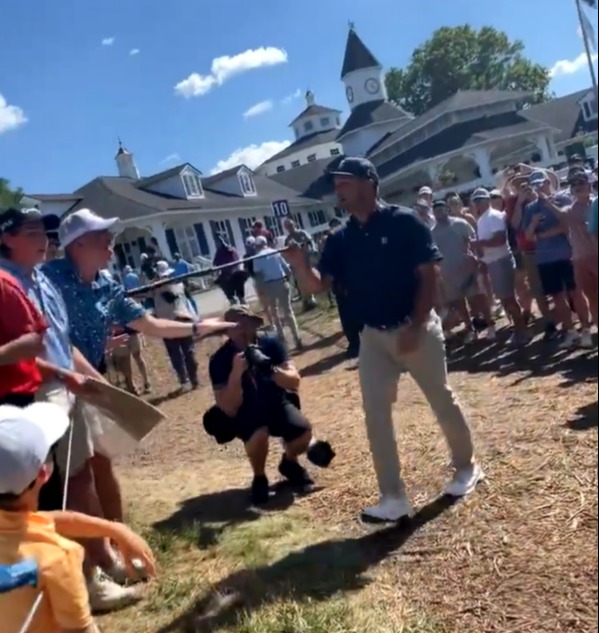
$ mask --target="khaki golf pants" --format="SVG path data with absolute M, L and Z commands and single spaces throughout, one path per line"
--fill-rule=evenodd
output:
M 400 353 L 397 346 L 398 329 L 382 330 L 365 327 L 362 335 L 359 362 L 359 370 L 366 424 L 374 466 L 381 494 L 387 496 L 401 496 L 404 492 L 392 413 L 392 408 L 397 399 L 397 388 L 401 373 L 408 372 L 422 391 L 436 416 L 449 447 L 454 467 L 458 469 L 470 466 L 473 461 L 473 443 L 470 429 L 460 405 L 448 383 L 445 344 L 440 317 L 433 313 L 423 332 L 418 350 L 409 354 Z
M 297 321 L 293 311 L 291 289 L 290 285 L 285 279 L 274 281 L 266 282 L 261 286 L 264 301 L 269 308 L 273 319 L 273 324 L 281 341 L 285 341 L 284 328 L 284 324 L 289 327 L 296 344 L 300 343 L 300 336 Z

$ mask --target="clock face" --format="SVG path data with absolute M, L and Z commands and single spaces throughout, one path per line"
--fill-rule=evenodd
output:
M 347 87 L 346 92 L 347 99 L 349 103 L 352 103 L 354 99 L 354 93 L 352 88 L 351 87 Z
M 380 84 L 378 80 L 374 78 L 369 78 L 365 83 L 365 87 L 366 91 L 370 94 L 375 94 L 379 92 L 380 88 Z

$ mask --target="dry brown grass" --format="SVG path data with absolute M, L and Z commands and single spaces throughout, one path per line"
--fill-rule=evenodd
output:
M 296 360 L 305 373 L 302 391 L 305 410 L 321 434 L 333 442 L 339 453 L 333 468 L 317 475 L 324 489 L 309 497 L 295 500 L 282 491 L 271 509 L 260 514 L 246 508 L 244 491 L 250 474 L 239 446 L 220 449 L 200 430 L 201 414 L 212 400 L 209 388 L 161 403 L 169 418 L 138 453 L 119 466 L 133 521 L 145 531 L 160 555 L 161 577 L 140 607 L 101 619 L 105 631 L 129 633 L 184 631 L 190 613 L 213 614 L 197 624 L 197 630 L 230 633 L 594 633 L 597 629 L 597 355 L 552 353 L 537 343 L 526 353 L 507 352 L 498 346 L 465 350 L 456 345 L 451 352 L 451 379 L 469 415 L 477 437 L 479 457 L 489 478 L 474 497 L 453 506 L 435 500 L 448 474 L 447 451 L 429 408 L 410 379 L 402 380 L 396 418 L 404 471 L 415 502 L 422 510 L 412 528 L 369 531 L 355 520 L 364 504 L 374 500 L 376 488 L 362 419 L 357 376 L 352 364 L 342 360 L 337 323 L 322 314 L 311 314 L 304 323 L 310 348 Z M 149 348 L 156 393 L 165 395 L 175 385 L 159 343 Z M 242 600 L 217 599 L 218 591 L 231 591 Z M 206 386 L 205 359 L 215 341 L 200 350 Z M 273 444 L 273 480 L 279 449 Z

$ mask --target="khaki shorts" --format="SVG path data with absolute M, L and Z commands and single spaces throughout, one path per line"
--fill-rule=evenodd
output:
M 68 478 L 78 474 L 97 451 L 95 447 L 91 430 L 94 420 L 91 409 L 88 405 L 68 392 L 61 383 L 43 383 L 36 395 L 37 400 L 43 402 L 49 402 L 57 405 L 67 412 L 71 420 L 72 430 L 72 441 L 70 431 L 58 442 L 56 449 L 56 456 L 57 464 L 61 474 L 67 473 L 67 469 L 69 454 L 69 445 L 71 441 L 71 453 L 68 471 Z
M 118 358 L 122 358 L 131 355 L 135 356 L 140 354 L 141 350 L 141 340 L 139 334 L 131 334 L 126 344 L 121 347 L 115 349 L 112 353 L 113 357 Z

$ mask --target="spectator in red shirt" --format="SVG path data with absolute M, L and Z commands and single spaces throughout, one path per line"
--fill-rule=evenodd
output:
M 256 238 L 261 236 L 266 238 L 268 246 L 272 248 L 276 246 L 275 238 L 271 231 L 265 228 L 264 224 L 260 220 L 254 223 L 252 230 L 252 236 Z
M 26 406 L 34 402 L 35 395 L 42 382 L 42 377 L 35 358 L 42 353 L 44 348 L 43 338 L 47 327 L 46 321 L 27 296 L 17 280 L 0 268 L 0 404 L 12 404 L 18 406 Z

